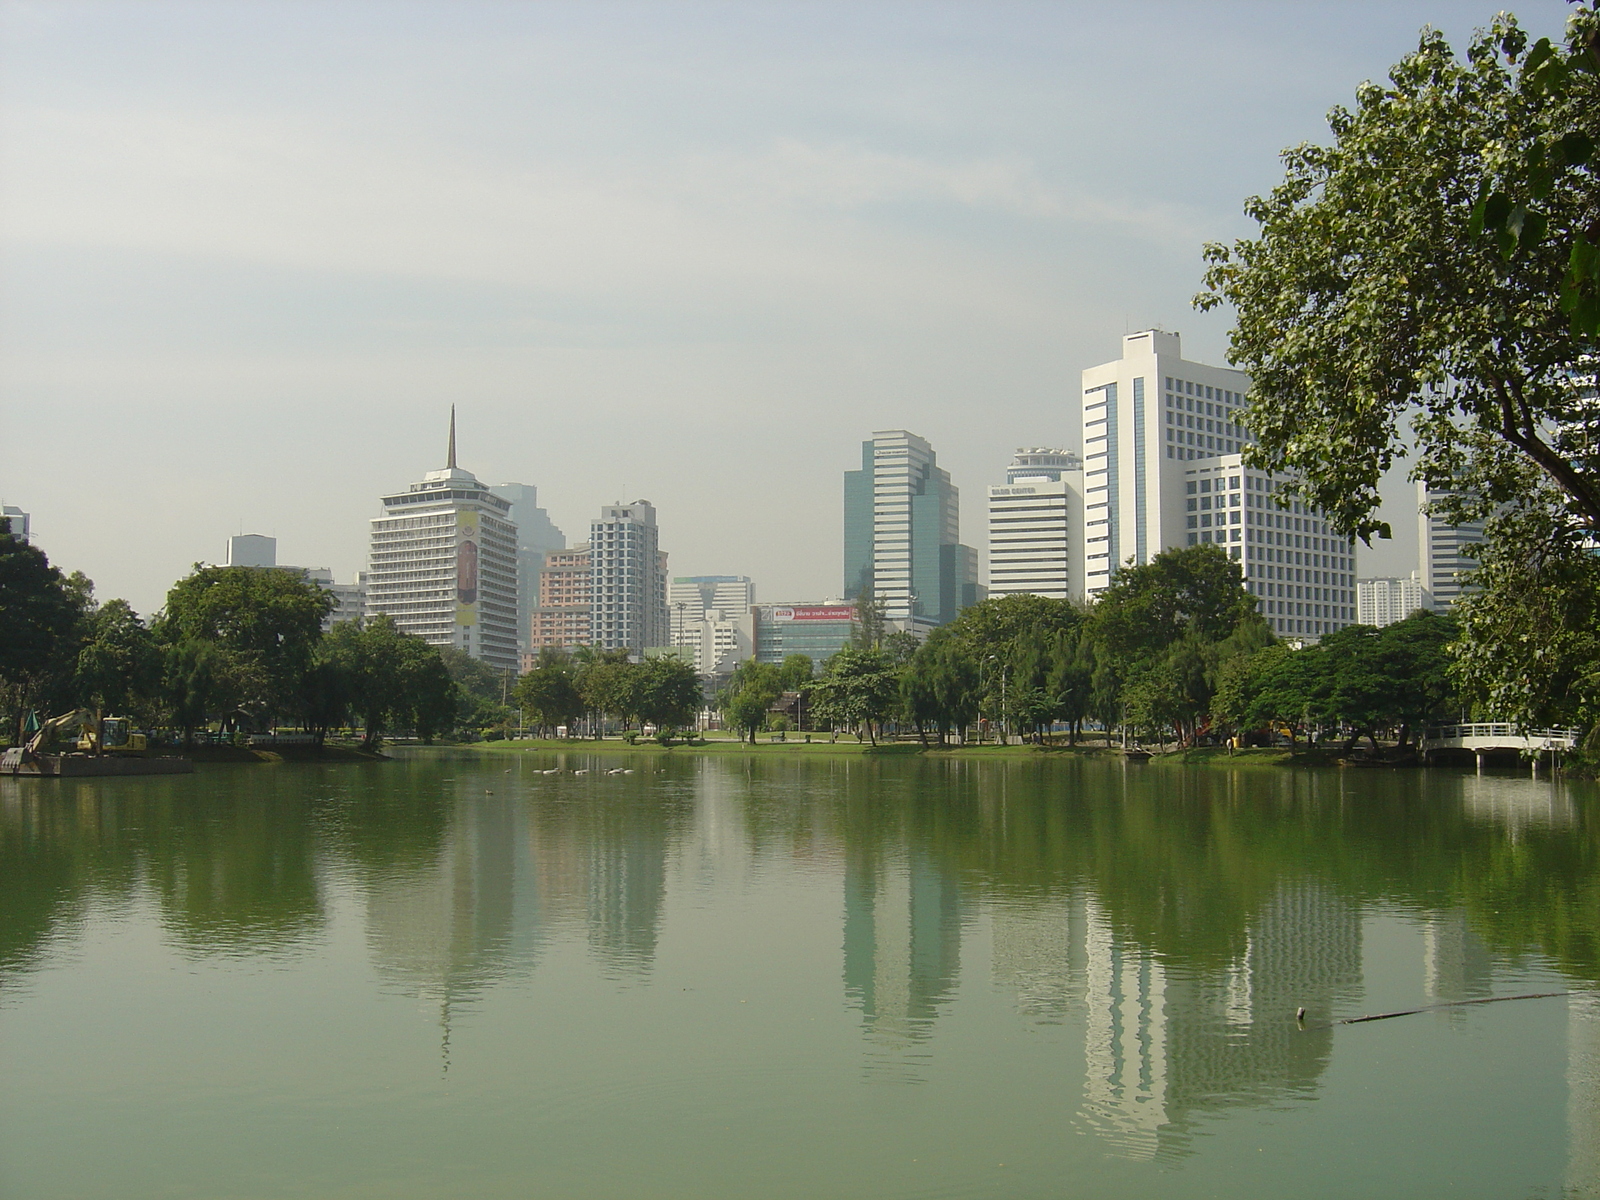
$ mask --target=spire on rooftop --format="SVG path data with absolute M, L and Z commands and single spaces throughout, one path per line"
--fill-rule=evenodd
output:
M 453 469 L 457 468 L 456 453 L 456 420 L 455 407 L 452 403 L 451 409 L 448 444 L 447 469 Z

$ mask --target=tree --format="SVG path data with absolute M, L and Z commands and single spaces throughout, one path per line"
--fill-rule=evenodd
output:
M 1484 545 L 1473 580 L 1481 588 L 1455 605 L 1461 635 L 1453 645 L 1453 675 L 1465 702 L 1480 714 L 1534 728 L 1569 724 L 1599 727 L 1600 717 L 1600 560 L 1572 537 L 1562 522 L 1548 513 L 1530 509 L 1504 515 L 1494 523 L 1504 532 Z
M 409 728 L 426 742 L 453 726 L 460 692 L 438 649 L 398 629 L 386 613 L 366 622 L 341 622 L 327 636 L 326 661 L 343 676 L 334 685 L 344 689 L 348 705 L 361 718 L 364 745 L 369 749 L 378 747 L 384 735 L 397 728 Z
M 730 726 L 754 744 L 756 734 L 765 723 L 771 706 L 783 690 L 780 668 L 751 659 L 739 665 L 721 697 L 721 708 Z
M 564 661 L 543 658 L 533 669 L 520 678 L 515 693 L 516 699 L 532 722 L 548 734 L 561 726 L 571 727 L 584 711 L 583 698 L 577 686 L 571 665 Z
M 1081 624 L 1076 630 L 1057 634 L 1052 645 L 1050 674 L 1047 687 L 1055 700 L 1057 718 L 1069 725 L 1069 744 L 1076 745 L 1080 735 L 1082 723 L 1092 712 L 1094 659 L 1093 644 Z
M 217 662 L 226 664 L 226 674 L 217 674 L 217 701 L 260 722 L 295 707 L 325 619 L 337 603 L 331 593 L 293 572 L 271 569 L 197 565 L 191 575 L 175 583 L 154 626 L 158 638 L 168 646 L 196 640 L 210 641 L 225 653 Z
M 1347 534 L 1389 536 L 1377 515 L 1379 477 L 1405 449 L 1407 420 L 1417 448 L 1416 476 L 1483 512 L 1525 494 L 1529 469 L 1558 491 L 1568 521 L 1600 534 L 1600 408 L 1583 398 L 1573 374 L 1595 346 L 1593 293 L 1600 228 L 1593 148 L 1600 139 L 1600 72 L 1573 68 L 1558 89 L 1539 83 L 1551 55 L 1524 54 L 1527 37 L 1504 15 L 1474 38 L 1463 61 L 1434 30 L 1390 72 L 1390 85 L 1363 84 L 1353 109 L 1332 110 L 1332 146 L 1301 145 L 1285 152 L 1286 178 L 1269 196 L 1246 202 L 1259 236 L 1206 248 L 1206 291 L 1195 299 L 1202 309 L 1231 303 L 1238 311 L 1229 358 L 1253 377 L 1249 423 L 1259 442 L 1246 453 L 1254 466 L 1289 473 L 1294 489 Z M 1594 12 L 1584 8 L 1566 64 L 1586 62 L 1593 48 Z M 1589 321 L 1578 320 L 1569 275 L 1581 258 L 1587 265 Z
M 635 665 L 628 660 L 627 651 L 622 649 L 607 651 L 591 647 L 581 647 L 578 656 L 579 670 L 576 682 L 586 710 L 594 717 L 594 730 L 597 738 L 602 735 L 602 718 L 611 717 L 623 723 L 636 714 Z
M 0 654 L 0 685 L 14 723 L 29 709 L 52 703 L 71 703 L 70 690 L 93 586 L 81 576 L 70 579 L 50 564 L 45 553 L 9 533 L 9 523 L 0 517 Z
M 811 686 L 819 702 L 814 704 L 813 711 L 828 720 L 855 730 L 859 739 L 864 730 L 868 740 L 876 744 L 876 726 L 894 713 L 900 701 L 899 671 L 895 669 L 881 649 L 845 648 L 832 657 L 821 679 Z
M 899 678 L 905 717 L 916 726 L 921 739 L 925 745 L 928 725 L 935 727 L 940 745 L 946 744 L 952 731 L 970 724 L 976 715 L 979 690 L 979 672 L 970 650 L 945 627 L 933 631 L 912 657 Z
M 664 655 L 646 660 L 635 670 L 633 707 L 642 722 L 653 724 L 660 730 L 691 726 L 703 702 L 703 691 L 700 680 L 692 664 L 672 655 Z
M 113 599 L 93 611 L 85 621 L 85 643 L 77 654 L 76 685 L 81 696 L 97 708 L 124 711 L 153 699 L 159 691 L 161 674 L 161 652 L 151 633 L 125 600 Z
M 162 648 L 162 686 L 175 723 L 184 733 L 184 746 L 192 745 L 194 732 L 205 724 L 211 712 L 215 711 L 225 687 L 224 680 L 233 675 L 228 660 L 230 656 L 213 642 L 203 638 L 187 638 Z
M 796 653 L 786 656 L 779 668 L 780 682 L 783 691 L 800 691 L 814 679 L 815 671 L 812 659 L 807 655 Z

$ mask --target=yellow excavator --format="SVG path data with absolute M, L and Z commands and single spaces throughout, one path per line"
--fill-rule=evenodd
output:
M 146 734 L 133 731 L 129 718 L 103 715 L 84 709 L 78 709 L 41 723 L 26 745 L 26 753 L 31 756 L 58 751 L 57 743 L 68 730 L 78 729 L 75 751 L 86 754 L 145 755 L 147 746 Z

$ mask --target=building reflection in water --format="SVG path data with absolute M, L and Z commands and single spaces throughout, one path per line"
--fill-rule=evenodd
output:
M 1567 1192 L 1574 1197 L 1595 1195 L 1600 1189 L 1600 994 L 1592 992 L 1572 994 L 1568 999 L 1568 1060 L 1567 1075 L 1568 1097 L 1567 1115 L 1568 1157 Z
M 1000 907 L 994 915 L 994 973 L 996 981 L 1014 990 L 1023 1010 L 1049 1021 L 1077 1018 L 1083 1023 L 1084 1073 L 1080 1121 L 1121 1154 L 1143 1158 L 1186 1152 L 1198 1118 L 1229 1105 L 1268 1103 L 1289 1094 L 1310 1094 L 1329 1061 L 1331 1030 L 1319 1026 L 1333 1010 L 1360 994 L 1361 924 L 1358 908 L 1315 883 L 1284 883 L 1250 926 L 1245 950 L 1233 963 L 1214 968 L 1164 959 L 1127 939 L 1091 892 L 1035 907 Z M 1310 1027 L 1299 1027 L 1294 1012 L 1304 1005 Z
M 928 855 L 914 848 L 901 852 L 888 852 L 869 845 L 846 847 L 844 874 L 844 980 L 847 997 L 860 1008 L 865 1026 L 876 1045 L 887 1051 L 905 1050 L 929 1035 L 936 1010 L 954 988 L 959 970 L 960 906 L 955 882 Z
M 1423 924 L 1423 978 L 1425 995 L 1429 1004 L 1446 1003 L 1486 996 L 1491 993 L 1493 982 L 1493 960 L 1486 943 L 1471 929 L 1465 909 L 1452 909 L 1428 915 Z

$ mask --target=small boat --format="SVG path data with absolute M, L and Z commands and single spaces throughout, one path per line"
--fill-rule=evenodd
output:
M 1128 762 L 1147 763 L 1153 756 L 1153 752 L 1141 747 L 1132 747 L 1121 750 L 1122 757 Z

